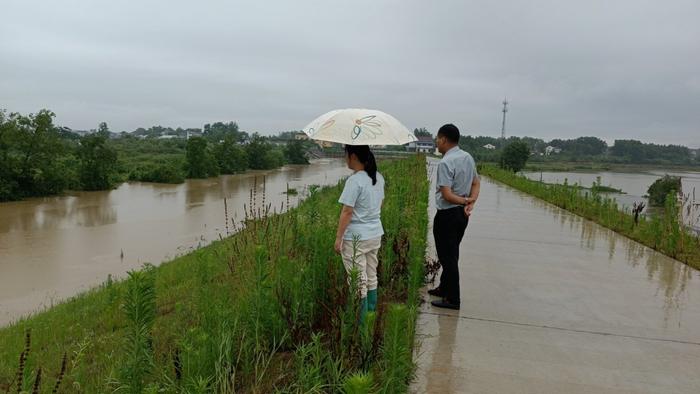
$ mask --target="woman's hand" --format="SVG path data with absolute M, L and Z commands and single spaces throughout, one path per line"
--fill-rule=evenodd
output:
M 335 242 L 334 249 L 337 254 L 341 254 L 342 246 L 342 242 L 343 242 L 342 238 L 336 238 Z
M 337 231 L 336 235 L 336 239 L 334 247 L 335 252 L 339 254 L 341 253 L 342 242 L 347 228 L 351 221 L 352 216 L 353 212 L 353 207 L 348 206 L 344 205 L 341 212 Z

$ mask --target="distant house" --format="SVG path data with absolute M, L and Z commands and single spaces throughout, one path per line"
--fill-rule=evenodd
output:
M 187 130 L 186 135 L 186 139 L 189 139 L 193 137 L 201 137 L 202 135 L 202 133 L 200 132 Z
M 557 147 L 551 146 L 547 146 L 545 149 L 545 155 L 557 154 L 561 153 L 562 149 Z
M 487 144 L 482 147 L 488 150 L 495 150 L 496 148 L 497 147 L 491 144 Z
M 303 132 L 299 132 L 294 135 L 294 139 L 297 140 L 306 141 L 304 140 L 309 140 L 309 138 L 307 134 Z
M 180 138 L 176 135 L 161 135 L 156 139 L 162 140 L 169 139 L 173 139 Z
M 336 144 L 332 142 L 326 141 L 316 140 L 314 141 L 319 147 L 324 148 L 332 148 L 337 145 Z
M 407 151 L 413 152 L 430 153 L 435 151 L 435 144 L 433 138 L 430 136 L 418 136 L 417 141 L 411 142 L 406 147 Z

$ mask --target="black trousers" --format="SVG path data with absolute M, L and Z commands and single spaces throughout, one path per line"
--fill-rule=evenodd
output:
M 440 279 L 440 288 L 446 299 L 451 303 L 459 305 L 460 301 L 459 270 L 458 266 L 459 254 L 459 247 L 469 221 L 467 216 L 465 216 L 463 207 L 456 207 L 443 210 L 438 210 L 434 219 L 433 228 L 433 232 L 438 258 L 442 267 L 442 271 Z

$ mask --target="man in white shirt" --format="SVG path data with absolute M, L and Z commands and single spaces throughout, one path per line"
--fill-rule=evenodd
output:
M 437 148 L 444 156 L 438 165 L 437 174 L 437 186 L 435 194 L 437 212 L 434 220 L 433 231 L 438 258 L 442 267 L 442 271 L 439 287 L 430 290 L 429 294 L 440 297 L 442 300 L 431 301 L 432 305 L 440 308 L 459 309 L 461 304 L 459 282 L 459 247 L 469 221 L 469 217 L 479 196 L 480 182 L 474 160 L 470 154 L 460 149 L 458 145 L 460 135 L 457 127 L 451 124 L 446 124 L 440 128 L 437 134 Z

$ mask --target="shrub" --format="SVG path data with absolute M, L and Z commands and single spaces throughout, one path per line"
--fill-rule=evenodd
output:
M 673 194 L 674 199 L 681 190 L 681 177 L 666 175 L 665 176 L 655 181 L 648 189 L 649 202 L 651 206 L 664 206 L 666 199 L 669 194 Z
M 502 168 L 517 172 L 521 171 L 524 167 L 530 155 L 530 150 L 527 144 L 521 141 L 515 141 L 506 146 L 502 152 L 500 164 Z
M 129 175 L 129 180 L 136 181 L 162 183 L 168 183 L 175 184 L 184 182 L 185 178 L 185 174 L 182 168 L 177 163 L 171 162 L 160 161 L 153 163 L 149 163 L 137 166 Z

